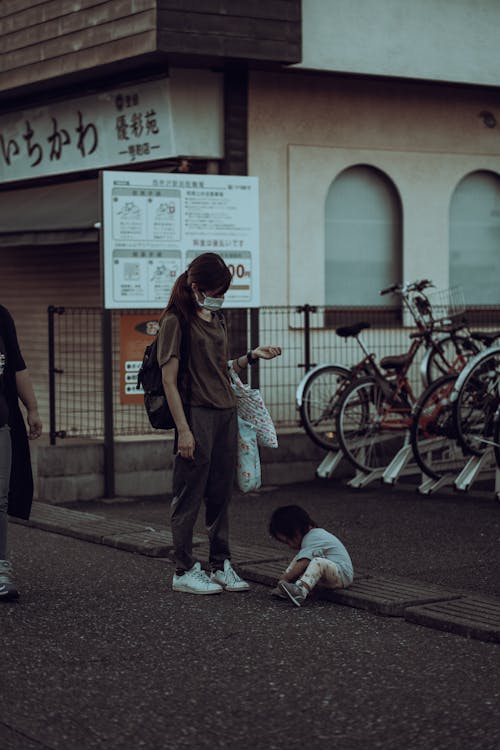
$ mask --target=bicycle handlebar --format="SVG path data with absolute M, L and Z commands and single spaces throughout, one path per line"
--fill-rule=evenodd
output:
M 416 282 L 412 285 L 415 289 L 415 290 L 420 292 L 424 290 L 423 289 L 434 286 L 432 282 L 428 279 L 424 279 L 417 282 Z
M 401 290 L 401 286 L 398 284 L 394 284 L 389 287 L 385 288 L 380 291 L 380 295 L 386 295 L 386 294 Z
M 379 295 L 384 295 L 397 292 L 400 293 L 406 293 L 414 291 L 420 292 L 424 289 L 433 286 L 432 282 L 427 279 L 423 279 L 410 284 L 394 284 L 388 287 L 381 290 Z

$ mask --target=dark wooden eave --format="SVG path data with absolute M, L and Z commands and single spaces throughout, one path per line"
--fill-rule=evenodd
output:
M 72 96 L 83 94 L 82 89 L 105 81 L 165 74 L 170 66 L 182 66 L 221 69 L 236 66 L 275 68 L 301 62 L 301 0 L 79 0 L 77 11 L 69 0 L 32 0 L 28 8 L 25 0 L 0 0 L 0 102 L 14 106 L 21 100 L 49 92 L 60 92 L 73 87 Z

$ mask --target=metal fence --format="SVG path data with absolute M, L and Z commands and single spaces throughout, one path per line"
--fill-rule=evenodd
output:
M 409 347 L 409 333 L 414 329 L 389 320 L 394 319 L 394 310 L 353 308 L 338 310 L 317 306 L 304 305 L 299 307 L 263 307 L 257 311 L 225 310 L 230 339 L 233 343 L 235 356 L 258 343 L 280 345 L 284 351 L 281 357 L 269 362 L 262 362 L 250 371 L 251 385 L 259 386 L 277 427 L 299 425 L 298 413 L 295 408 L 295 391 L 302 377 L 315 364 L 333 362 L 350 365 L 360 360 L 361 352 L 355 340 L 337 337 L 334 327 L 364 320 L 372 325 L 362 336 L 368 347 L 380 357 L 405 352 Z M 122 316 L 140 314 L 140 310 L 107 312 L 111 314 L 111 337 L 103 335 L 105 312 L 99 308 L 66 308 L 50 306 L 49 311 L 49 363 L 50 437 L 53 444 L 58 437 L 82 437 L 99 438 L 104 435 L 106 415 L 113 414 L 113 435 L 142 435 L 154 432 L 150 427 L 142 404 L 123 404 L 121 399 L 120 328 Z M 492 330 L 498 322 L 499 310 L 494 305 L 475 310 L 467 316 L 474 322 L 473 329 Z M 105 397 L 103 363 L 103 350 L 111 344 L 112 382 L 111 397 Z M 419 392 L 418 362 L 409 373 L 413 387 Z M 142 311 L 155 318 L 158 312 Z

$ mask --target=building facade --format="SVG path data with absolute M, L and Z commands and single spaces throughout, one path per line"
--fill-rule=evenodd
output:
M 463 285 L 467 305 L 500 304 L 500 247 L 500 5 L 494 0 L 480 2 L 425 0 L 409 5 L 398 0 L 301 0 L 269 0 L 265 3 L 215 0 L 36 1 L 4 0 L 1 5 L 0 138 L 0 300 L 13 311 L 45 413 L 48 409 L 46 309 L 48 305 L 100 306 L 102 295 L 98 234 L 98 170 L 106 168 L 169 172 L 188 167 L 191 171 L 257 175 L 260 186 L 260 284 L 262 305 L 322 304 L 335 311 L 346 307 L 379 308 L 379 288 L 396 281 L 430 277 L 440 287 Z M 45 127 L 43 144 L 36 140 L 35 123 Z M 159 144 L 151 138 L 155 127 L 160 129 Z M 101 152 L 94 145 L 97 122 Z

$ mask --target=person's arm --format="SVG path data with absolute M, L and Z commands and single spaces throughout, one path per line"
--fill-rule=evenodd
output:
M 264 359 L 269 360 L 281 355 L 281 347 L 273 346 L 259 346 L 249 352 L 251 360 L 255 361 L 258 359 Z M 233 360 L 233 367 L 239 372 L 245 369 L 250 363 L 247 354 L 243 354 Z
M 161 367 L 163 387 L 168 404 L 178 432 L 178 452 L 184 458 L 188 458 L 192 459 L 194 457 L 195 441 L 186 418 L 182 402 L 177 385 L 177 380 L 179 368 L 179 360 L 175 357 L 173 357 Z
M 310 560 L 306 558 L 302 558 L 297 561 L 283 573 L 280 579 L 281 580 L 289 582 L 295 582 L 304 572 L 307 568 L 310 562 Z
M 29 439 L 39 438 L 42 433 L 42 422 L 39 415 L 37 402 L 29 373 L 27 369 L 23 369 L 15 373 L 16 386 L 18 395 L 25 407 L 27 412 L 27 420 L 29 427 Z

